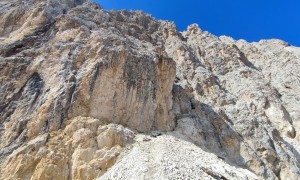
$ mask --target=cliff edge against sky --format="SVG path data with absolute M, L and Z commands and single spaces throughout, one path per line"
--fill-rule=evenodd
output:
M 140 11 L 106 11 L 98 4 L 82 0 L 5 0 L 0 2 L 0 179 L 175 179 L 300 179 L 300 48 L 294 47 L 280 40 L 264 40 L 252 43 L 224 36 L 218 37 L 200 29 L 196 24 L 190 25 L 186 31 L 179 32 L 174 23 L 158 20 Z

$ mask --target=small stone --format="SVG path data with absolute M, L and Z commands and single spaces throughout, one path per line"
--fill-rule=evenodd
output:
M 162 133 L 158 131 L 152 131 L 151 133 L 151 137 L 157 137 L 162 135 Z

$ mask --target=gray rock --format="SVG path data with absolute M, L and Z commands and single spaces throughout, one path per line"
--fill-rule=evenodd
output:
M 0 2 L 0 172 L 0 179 L 30 179 L 77 178 L 92 179 L 104 174 L 103 178 L 112 178 L 117 172 L 119 179 L 140 177 L 142 179 L 184 179 L 204 177 L 208 178 L 279 179 L 300 178 L 300 93 L 300 49 L 279 40 L 266 40 L 250 43 L 224 36 L 218 37 L 200 29 L 196 24 L 191 25 L 185 32 L 179 32 L 174 23 L 155 19 L 150 15 L 139 11 L 106 11 L 98 4 L 86 1 L 30 0 L 5 0 Z M 197 162 L 188 164 L 197 157 L 206 163 Z M 60 169 L 61 175 L 52 175 L 56 168 Z M 131 168 L 145 167 L 134 173 Z M 146 164 L 141 160 L 144 155 L 148 157 Z M 43 159 L 46 152 L 52 153 Z M 56 166 L 58 159 L 62 159 L 61 163 Z M 137 139 L 133 141 L 133 130 Z M 135 161 L 129 160 L 137 154 Z M 131 130 L 122 130 L 124 126 Z M 98 154 L 98 158 L 89 154 Z M 79 176 L 77 170 L 84 173 Z M 188 151 L 179 150 L 187 147 Z M 96 124 L 93 128 L 89 123 Z M 159 164 L 165 157 L 166 161 Z M 77 143 L 76 139 L 82 139 Z

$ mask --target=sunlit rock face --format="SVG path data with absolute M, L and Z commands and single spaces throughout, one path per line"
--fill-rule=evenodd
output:
M 249 43 L 243 40 L 237 41 L 227 36 L 217 37 L 200 29 L 197 24 L 190 25 L 186 31 L 179 32 L 174 23 L 158 20 L 140 11 L 106 11 L 100 5 L 82 0 L 40 0 L 36 1 L 6 0 L 0 2 L 0 179 L 175 179 L 198 179 L 202 177 L 212 179 L 300 179 L 300 76 L 300 49 L 279 40 L 264 40 L 254 43 Z

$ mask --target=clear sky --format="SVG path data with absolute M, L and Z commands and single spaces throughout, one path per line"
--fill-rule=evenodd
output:
M 281 39 L 295 46 L 300 46 L 300 0 L 94 0 L 109 10 L 112 9 L 142 10 L 153 15 L 154 17 L 175 22 L 179 30 L 181 31 L 185 30 L 187 26 L 193 23 L 199 24 L 200 28 L 219 36 L 222 35 L 227 35 L 232 37 L 235 39 L 244 39 L 250 42 L 262 39 L 267 39 L 274 38 Z

